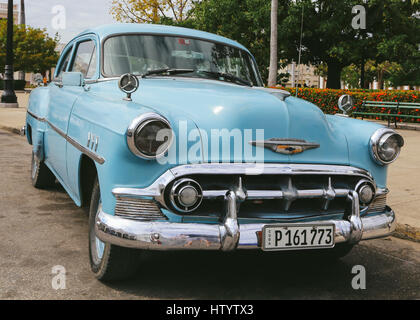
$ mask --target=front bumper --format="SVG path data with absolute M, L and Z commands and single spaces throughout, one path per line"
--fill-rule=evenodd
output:
M 234 191 L 226 196 L 227 205 L 225 220 L 220 224 L 179 223 L 163 222 L 149 222 L 132 220 L 110 215 L 102 211 L 98 215 L 96 221 L 96 235 L 101 240 L 119 246 L 139 249 L 162 250 L 216 250 L 231 251 L 237 249 L 261 249 L 261 232 L 266 223 L 250 224 L 238 224 L 236 205 L 237 201 Z M 326 220 L 309 222 L 309 225 L 335 223 L 335 243 L 348 243 L 355 244 L 360 241 L 388 236 L 395 230 L 396 220 L 394 212 L 388 207 L 384 213 L 364 217 L 360 217 L 358 193 L 352 192 L 348 197 L 352 204 L 351 214 L 344 220 Z

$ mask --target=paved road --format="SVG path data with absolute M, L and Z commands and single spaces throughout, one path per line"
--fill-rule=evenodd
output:
M 87 240 L 87 218 L 83 210 L 76 207 L 60 187 L 46 191 L 35 190 L 30 183 L 30 148 L 22 137 L 0 131 L 0 265 L 0 299 L 214 299 L 394 299 L 420 299 L 420 244 L 392 238 L 367 242 L 360 245 L 346 258 L 331 265 L 323 264 L 309 256 L 298 257 L 287 254 L 265 255 L 205 253 L 182 253 L 152 254 L 135 279 L 110 285 L 103 284 L 94 279 L 89 270 Z M 367 269 L 366 290 L 354 290 L 350 284 L 354 275 L 350 272 L 355 265 L 362 265 Z M 52 268 L 57 265 L 65 266 L 67 272 L 66 289 L 57 291 L 52 288 Z
M 420 193 L 419 188 L 420 182 L 420 163 L 419 159 L 420 155 L 420 131 L 406 130 L 397 130 L 404 137 L 405 143 L 400 156 L 396 162 L 389 167 L 389 173 L 388 186 L 391 191 L 388 198 L 389 203 L 396 213 L 400 212 L 404 212 L 404 216 L 400 216 L 399 223 L 409 225 L 416 228 L 418 233 L 418 240 L 420 240 L 420 217 L 419 213 L 420 201 Z

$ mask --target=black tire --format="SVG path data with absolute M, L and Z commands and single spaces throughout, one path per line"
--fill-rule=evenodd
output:
M 32 184 L 35 188 L 42 189 L 54 186 L 55 182 L 55 177 L 48 167 L 45 164 L 45 163 L 38 158 L 32 150 L 31 169 L 31 178 Z
M 131 249 L 117 246 L 107 243 L 101 243 L 104 245 L 102 255 L 98 254 L 95 230 L 95 223 L 100 203 L 100 189 L 97 177 L 93 187 L 89 212 L 89 254 L 91 269 L 97 279 L 106 282 L 125 279 L 133 275 L 138 268 L 139 264 L 139 256 L 140 250 Z

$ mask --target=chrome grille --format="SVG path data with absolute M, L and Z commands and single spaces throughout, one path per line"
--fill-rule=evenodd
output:
M 130 219 L 150 221 L 153 220 L 167 220 L 167 218 L 161 211 L 156 201 L 150 199 L 132 198 L 117 196 L 116 199 L 115 215 Z
M 297 174 L 293 175 L 283 174 L 279 175 L 234 175 L 230 176 L 212 175 L 192 175 L 188 177 L 200 183 L 203 189 L 203 201 L 201 206 L 191 214 L 196 215 L 212 215 L 218 212 L 224 212 L 224 198 L 229 190 L 242 190 L 244 198 L 239 207 L 238 217 L 246 218 L 258 218 L 262 216 L 285 215 L 298 217 L 307 215 L 342 214 L 346 211 L 348 204 L 346 200 L 349 193 L 354 190 L 357 183 L 361 180 L 361 176 L 339 175 L 312 175 L 308 174 L 302 175 Z
M 368 213 L 381 212 L 385 211 L 386 206 L 387 196 L 386 194 L 379 196 L 373 201 L 369 207 L 368 212 Z

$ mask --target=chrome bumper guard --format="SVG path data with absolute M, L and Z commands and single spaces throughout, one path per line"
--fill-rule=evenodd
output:
M 266 223 L 250 224 L 238 224 L 237 213 L 241 200 L 236 192 L 230 191 L 225 195 L 226 207 L 226 213 L 223 223 L 219 224 L 183 223 L 178 223 L 151 221 L 138 221 L 110 215 L 104 212 L 99 212 L 96 221 L 96 235 L 101 240 L 118 246 L 141 249 L 160 250 L 214 250 L 231 251 L 237 249 L 261 249 L 261 232 Z M 388 207 L 384 213 L 372 216 L 360 217 L 359 197 L 356 191 L 349 191 L 347 198 L 351 203 L 351 211 L 345 220 L 325 220 L 308 222 L 309 225 L 320 224 L 335 224 L 335 243 L 358 243 L 359 241 L 388 236 L 395 230 L 396 221 L 394 212 Z

